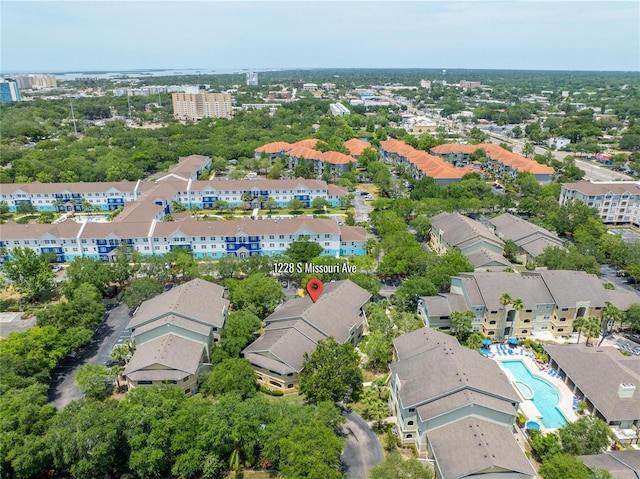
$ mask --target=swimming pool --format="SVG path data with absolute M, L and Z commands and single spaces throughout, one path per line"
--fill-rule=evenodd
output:
M 517 381 L 520 381 L 526 384 L 533 390 L 534 394 L 532 401 L 542 416 L 539 420 L 545 428 L 559 428 L 563 426 L 568 422 L 557 406 L 559 402 L 559 394 L 555 387 L 549 383 L 533 375 L 521 360 L 514 361 L 503 361 L 499 362 L 500 365 L 511 372 Z

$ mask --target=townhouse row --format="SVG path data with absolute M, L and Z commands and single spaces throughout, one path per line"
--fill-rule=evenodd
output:
M 6 223 L 0 230 L 0 262 L 8 259 L 14 247 L 30 248 L 40 254 L 45 253 L 56 254 L 56 262 L 71 262 L 77 257 L 85 257 L 107 261 L 111 261 L 119 245 L 123 245 L 145 256 L 163 254 L 179 249 L 191 252 L 195 258 L 218 258 L 228 255 L 241 257 L 284 254 L 293 241 L 310 240 L 322 245 L 324 256 L 357 256 L 366 254 L 365 246 L 367 233 L 364 228 L 338 225 L 338 221 L 301 216 L 293 219 L 281 219 L 213 221 L 197 221 L 191 218 L 175 222 L 150 221 L 134 222 L 79 222 L 69 219 L 57 224 L 26 224 Z

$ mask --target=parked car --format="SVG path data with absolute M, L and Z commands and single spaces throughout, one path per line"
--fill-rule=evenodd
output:
M 62 266 L 58 265 L 55 265 L 52 267 L 52 271 L 55 273 L 59 272 L 63 269 Z

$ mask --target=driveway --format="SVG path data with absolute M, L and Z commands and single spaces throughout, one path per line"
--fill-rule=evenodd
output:
M 352 411 L 343 411 L 342 415 L 346 418 L 346 422 L 341 427 L 341 431 L 346 440 L 344 450 L 341 456 L 341 459 L 347 479 L 363 479 L 367 477 L 371 468 L 375 465 L 383 461 L 382 449 L 376 435 L 368 425 L 359 415 Z
M 128 307 L 123 304 L 119 304 L 110 311 L 108 317 L 98 328 L 91 342 L 82 348 L 79 355 L 76 359 L 64 359 L 59 366 L 52 371 L 52 378 L 49 390 L 49 403 L 60 410 L 73 401 L 83 397 L 74 380 L 76 369 L 87 363 L 104 364 L 109 358 L 110 352 L 115 345 L 123 343 L 130 335 L 125 329 L 129 321 Z

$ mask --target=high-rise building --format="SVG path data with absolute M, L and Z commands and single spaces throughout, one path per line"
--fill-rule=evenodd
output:
M 19 86 L 15 79 L 7 78 L 2 78 L 0 81 L 0 103 L 3 104 L 10 102 L 22 102 Z
M 36 89 L 53 88 L 57 87 L 57 80 L 55 75 L 38 74 L 33 74 L 29 75 L 21 75 L 13 77 L 17 82 L 20 88 L 23 89 Z
M 187 120 L 196 121 L 206 117 L 214 117 L 231 119 L 232 115 L 232 110 L 231 95 L 227 93 L 208 93 L 204 90 L 200 90 L 197 94 L 187 93 L 174 93 L 172 96 L 173 103 L 174 117 L 180 120 Z
M 258 74 L 255 72 L 247 72 L 246 75 L 246 85 L 251 86 L 257 86 L 258 84 Z

